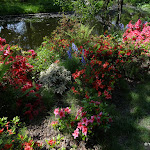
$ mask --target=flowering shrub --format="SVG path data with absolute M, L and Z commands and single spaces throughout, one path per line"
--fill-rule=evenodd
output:
M 118 44 L 113 38 L 114 37 L 108 36 L 109 37 L 100 36 L 95 39 L 91 42 L 87 42 L 88 50 L 84 49 L 84 54 L 83 56 L 85 65 L 84 66 L 81 70 L 76 70 L 76 72 L 72 74 L 73 77 L 76 82 L 74 86 L 76 87 L 76 91 L 77 91 L 83 95 L 81 96 L 85 96 L 87 92 L 88 92 L 90 96 L 95 94 L 97 92 L 97 96 L 102 98 L 103 99 L 111 99 L 111 91 L 113 90 L 116 80 L 121 77 L 121 75 L 119 69 L 121 65 L 125 62 L 121 60 L 120 59 L 118 51 L 121 47 Z M 90 46 L 92 43 L 93 45 L 94 46 Z M 72 91 L 75 92 L 75 90 Z
M 28 150 L 39 149 L 42 147 L 41 143 L 34 142 L 34 141 L 25 134 L 25 126 L 24 128 L 20 122 L 20 120 L 17 116 L 12 119 L 14 120 L 8 121 L 7 122 L 7 117 L 0 118 L 0 149 L 2 150 L 9 149 Z
M 12 93 L 14 98 L 14 101 L 12 101 L 12 96 L 10 101 L 5 102 L 9 104 L 11 108 L 11 104 L 14 112 L 14 109 L 16 112 L 16 107 L 17 107 L 18 112 L 21 113 L 18 115 L 22 115 L 23 114 L 29 117 L 29 119 L 33 119 L 33 116 L 36 116 L 43 108 L 42 104 L 41 97 L 37 92 L 39 92 L 40 86 L 39 84 L 35 83 L 32 82 L 31 74 L 33 67 L 28 62 L 28 58 L 33 57 L 35 57 L 36 53 L 32 51 L 34 50 L 29 50 L 29 54 L 26 56 L 22 56 L 22 55 L 19 48 L 18 50 L 17 47 L 12 47 L 6 44 L 4 45 L 5 40 L 1 39 L 1 41 L 0 43 L 4 43 L 0 45 L 1 59 L 2 59 L 1 62 L 3 64 L 10 64 L 10 67 L 4 75 L 3 73 L 3 81 L 1 82 L 1 86 L 3 93 L 1 94 L 3 94 L 7 93 L 10 88 L 12 89 L 14 93 Z M 15 106 L 14 104 L 16 104 L 16 106 Z M 30 54 L 31 51 L 31 56 Z
M 130 23 L 132 22 L 131 20 L 127 26 L 128 27 L 124 34 L 123 35 L 123 45 L 128 49 L 128 53 L 126 55 L 130 56 L 130 60 L 132 56 L 132 61 L 130 64 L 126 65 L 125 70 L 130 70 L 127 68 L 131 68 L 129 69 L 134 71 L 131 72 L 134 72 L 134 76 L 140 75 L 139 79 L 140 78 L 142 78 L 144 72 L 149 70 L 149 65 L 148 65 L 150 53 L 149 52 L 150 47 L 149 43 L 150 39 L 149 34 L 150 36 L 150 23 L 146 22 L 147 23 L 141 23 L 143 22 L 139 19 L 135 24 Z M 137 69 L 138 68 L 140 69 Z
M 127 26 L 128 28 L 123 35 L 123 41 L 126 42 L 131 42 L 131 43 L 139 46 L 139 47 L 143 45 L 147 45 L 149 43 L 150 39 L 150 23 L 147 22 L 143 24 L 141 23 L 143 22 L 139 19 L 134 25 L 130 22 L 132 22 L 131 20 Z
M 123 77 L 127 78 L 132 77 L 136 75 L 140 72 L 142 68 L 141 64 L 147 59 L 145 58 L 150 59 L 146 56 L 149 56 L 149 52 L 142 48 L 143 41 L 134 44 L 129 42 L 129 39 L 123 40 L 123 43 L 118 43 L 118 41 L 110 35 L 107 36 L 89 36 L 89 39 L 84 43 L 76 41 L 72 44 L 72 48 L 75 52 L 73 54 L 70 48 L 67 52 L 68 57 L 71 61 L 73 55 L 80 58 L 81 62 L 80 66 L 72 75 L 75 81 L 74 85 L 71 89 L 74 94 L 78 95 L 81 102 L 81 108 L 78 112 L 76 117 L 69 111 L 69 113 L 65 111 L 65 108 L 56 108 L 54 112 L 55 116 L 59 118 L 57 123 L 54 126 L 62 130 L 66 129 L 71 132 L 74 138 L 81 137 L 83 139 L 88 136 L 96 130 L 98 125 L 102 130 L 108 129 L 112 120 L 111 118 L 105 110 L 106 105 L 104 105 L 107 101 L 112 99 L 112 93 L 119 78 Z
M 40 81 L 43 85 L 44 86 L 47 88 L 51 88 L 52 89 L 54 93 L 58 93 L 62 94 L 67 88 L 68 85 L 71 80 L 71 75 L 70 71 L 67 71 L 63 66 L 59 66 L 55 63 L 51 64 L 49 68 L 44 72 L 41 72 L 40 75 Z
M 99 127 L 100 128 L 104 130 L 106 130 L 109 128 L 111 120 L 111 118 L 108 113 L 105 112 L 104 105 L 103 103 L 89 99 L 87 102 L 87 99 L 83 99 L 82 104 L 84 107 L 80 107 L 80 108 L 77 112 L 76 116 L 75 116 L 71 113 L 71 109 L 69 107 L 63 108 L 56 108 L 54 111 L 55 117 L 58 118 L 58 122 L 56 124 L 55 122 L 55 127 L 56 127 L 63 131 L 67 131 L 66 130 L 72 134 L 75 140 L 78 137 L 82 138 L 82 140 L 85 140 L 85 137 L 92 135 L 93 135 L 95 129 Z M 53 121 L 52 126 L 54 126 L 54 122 Z

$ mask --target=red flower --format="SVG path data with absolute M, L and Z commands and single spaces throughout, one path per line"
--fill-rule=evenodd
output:
M 103 68 L 107 68 L 107 67 L 109 64 L 110 63 L 106 62 L 103 64 Z
M 65 117 L 65 113 L 63 109 L 61 109 L 59 113 L 60 117 L 60 118 Z
M 86 137 L 87 133 L 88 128 L 85 126 L 83 126 L 82 128 L 82 132 Z
M 52 145 L 56 144 L 56 140 L 50 140 L 49 139 L 48 144 L 52 146 Z
M 36 58 L 34 57 L 38 54 L 36 53 L 35 52 L 32 48 L 31 50 L 28 50 L 28 52 L 31 52 L 33 58 Z
M 89 96 L 87 95 L 87 91 L 85 97 L 87 99 L 89 99 Z
M 12 146 L 12 144 L 5 144 L 4 147 L 6 149 L 10 149 Z
M 0 134 L 3 132 L 4 128 L 3 127 L 0 131 Z

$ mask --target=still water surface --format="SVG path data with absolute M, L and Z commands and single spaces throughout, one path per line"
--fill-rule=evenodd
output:
M 42 43 L 43 39 L 43 37 L 48 36 L 50 36 L 52 31 L 57 27 L 60 17 L 59 16 L 55 16 L 45 15 L 43 13 L 43 16 L 36 15 L 23 17 L 24 16 L 19 17 L 7 18 L 4 20 L 0 22 L 0 37 L 5 38 L 7 43 L 8 43 L 11 45 L 18 45 L 24 49 L 26 50 L 29 49 L 34 49 L 38 47 Z

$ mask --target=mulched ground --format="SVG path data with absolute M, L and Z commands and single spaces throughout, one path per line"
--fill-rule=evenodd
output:
M 75 150 L 73 149 L 80 150 L 100 150 L 101 148 L 97 146 L 92 146 L 92 148 L 91 149 L 91 145 L 86 145 L 88 144 L 82 141 L 80 143 L 79 141 L 75 141 L 72 136 L 62 134 L 62 133 L 56 130 L 54 130 L 50 124 L 51 123 L 50 119 L 51 118 L 46 116 L 42 118 L 44 119 L 35 120 L 27 126 L 28 131 L 28 135 L 35 141 L 40 142 L 42 142 L 44 146 L 42 149 L 43 150 L 48 150 L 49 147 L 48 146 L 46 143 L 45 139 L 49 140 L 53 139 L 54 136 L 55 138 L 55 140 L 59 133 L 62 136 L 60 137 L 64 137 L 64 138 L 59 145 L 55 148 L 56 150 L 63 147 L 67 149 L 65 150 L 71 150 L 69 149 Z M 75 147 L 77 148 L 72 148 Z

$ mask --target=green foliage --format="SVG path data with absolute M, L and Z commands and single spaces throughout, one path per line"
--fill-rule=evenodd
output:
M 42 72 L 40 73 L 40 77 L 39 79 L 41 83 L 42 83 L 45 88 L 52 89 L 54 93 L 58 93 L 63 94 L 61 93 L 65 92 L 68 87 L 68 85 L 71 80 L 71 75 L 70 71 L 68 71 L 62 66 L 58 66 L 58 65 L 54 63 L 52 64 L 51 64 L 49 68 L 44 72 Z
M 73 9 L 73 4 L 72 0 L 54 0 L 55 5 L 60 7 L 62 9 L 60 10 L 64 12 L 67 11 L 72 11 Z
M 145 3 L 149 3 L 149 0 L 124 0 L 126 4 L 126 2 L 127 2 L 133 5 L 144 4 Z
M 148 4 L 142 4 L 137 7 L 140 7 L 144 12 L 145 10 L 148 14 L 150 11 L 150 3 Z M 148 21 L 150 21 L 148 16 L 146 21 L 150 22 Z
M 67 58 L 66 59 L 65 61 L 60 62 L 60 65 L 63 66 L 72 73 L 73 73 L 78 69 L 79 69 L 81 64 L 79 58 L 74 56 L 73 55 L 71 59 Z
M 37 55 L 35 59 L 29 59 L 30 64 L 34 66 L 34 70 L 33 71 L 35 74 L 47 69 L 48 69 L 49 65 L 56 61 L 58 58 L 59 60 L 59 54 L 54 53 L 53 49 L 52 51 L 53 45 L 53 44 L 49 42 L 49 39 L 45 37 L 45 41 L 43 42 L 43 46 L 39 47 L 39 49 L 37 51 Z
M 97 1 L 89 0 L 84 0 L 86 1 L 82 0 L 76 0 L 78 1 L 74 1 L 74 9 L 75 13 L 81 16 L 80 20 L 81 19 L 84 23 L 85 22 L 88 20 L 94 19 L 96 14 L 99 12 L 103 5 L 103 1 L 95 0 Z
M 8 56 L 3 63 L 0 63 L 0 82 L 2 82 L 4 74 L 8 71 L 6 70 L 9 70 L 11 66 L 11 63 L 7 64 L 5 63 L 9 60 L 7 59 L 11 56 Z
M 7 121 L 7 117 L 0 118 L 0 148 L 3 149 L 22 149 L 23 146 L 25 148 L 27 143 L 32 147 L 37 148 L 36 142 L 35 144 L 33 141 L 32 139 L 31 141 L 31 138 L 27 136 L 26 130 L 27 130 L 24 124 L 20 122 L 20 118 L 17 116 L 12 119 L 14 120 Z

